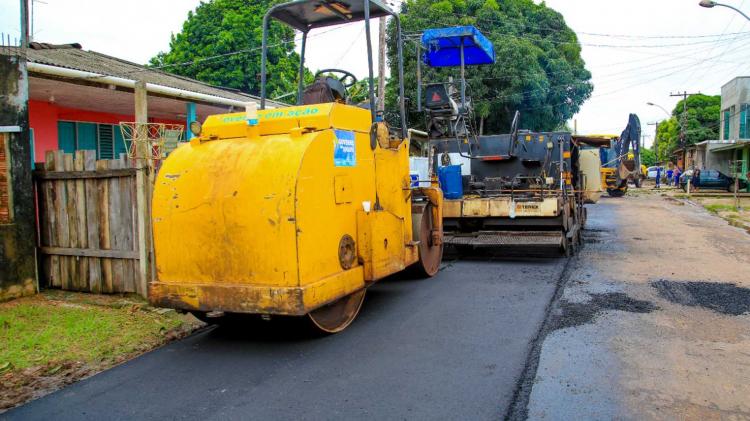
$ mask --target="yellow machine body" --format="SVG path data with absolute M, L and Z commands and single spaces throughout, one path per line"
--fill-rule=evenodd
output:
M 612 168 L 600 167 L 601 177 L 601 185 L 603 190 L 612 189 L 617 189 L 616 181 L 617 179 L 617 169 Z
M 604 191 L 606 191 L 606 187 L 603 183 L 603 177 L 601 169 L 601 162 L 599 149 L 590 148 L 592 149 L 583 149 L 580 151 L 579 162 L 581 171 L 585 177 L 584 194 L 585 201 L 588 203 L 597 203 Z
M 562 200 L 556 197 L 548 198 L 533 202 L 514 202 L 510 197 L 476 198 L 468 197 L 463 199 L 451 200 L 446 199 L 443 203 L 443 217 L 460 218 L 464 217 L 475 218 L 497 217 L 504 218 L 517 217 L 540 218 L 546 218 L 559 216 L 562 208 Z
M 199 137 L 178 148 L 164 161 L 157 178 L 153 198 L 153 232 L 157 276 L 150 289 L 150 300 L 158 305 L 189 310 L 269 314 L 302 315 L 366 287 L 370 283 L 401 270 L 419 260 L 417 243 L 412 237 L 412 210 L 407 138 L 385 143 L 371 142 L 371 111 L 348 105 L 332 103 L 258 111 L 259 123 L 250 127 L 242 113 L 209 116 Z M 441 194 L 429 193 L 437 201 L 443 200 Z

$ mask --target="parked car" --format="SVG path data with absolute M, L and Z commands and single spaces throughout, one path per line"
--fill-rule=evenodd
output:
M 657 170 L 658 166 L 647 167 L 647 178 L 650 179 L 655 179 L 657 174 Z M 661 167 L 661 174 L 662 178 L 665 177 L 666 173 L 666 169 L 663 167 Z
M 693 185 L 699 188 L 712 189 L 719 189 L 726 190 L 731 192 L 734 191 L 735 182 L 734 178 L 726 175 L 717 170 L 700 170 L 697 175 L 697 179 L 693 181 Z M 683 190 L 687 190 L 687 183 L 688 177 L 693 177 L 697 171 L 689 171 L 680 177 L 680 186 Z M 740 179 L 739 182 L 739 186 L 740 190 L 747 188 L 747 182 Z

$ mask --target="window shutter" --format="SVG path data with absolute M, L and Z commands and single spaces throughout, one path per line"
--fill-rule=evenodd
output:
M 742 104 L 741 107 L 740 116 L 739 121 L 740 119 L 739 128 L 739 138 L 744 139 L 748 138 L 747 127 L 747 118 L 748 104 Z
M 78 122 L 80 123 L 76 123 L 77 128 L 76 131 L 77 135 L 76 150 L 97 150 L 97 129 L 96 124 L 92 123 L 82 123 Z
M 121 154 L 126 154 L 127 152 L 126 145 L 122 135 L 122 133 L 118 125 L 113 125 L 112 128 L 114 135 L 114 146 L 115 158 L 119 158 Z
M 98 124 L 98 159 L 114 159 L 114 139 L 112 125 L 106 124 Z
M 74 153 L 76 146 L 76 130 L 75 123 L 71 122 L 59 121 L 58 124 L 58 149 L 62 150 L 66 153 Z
M 723 140 L 729 140 L 730 122 L 730 114 L 729 110 L 725 110 L 723 113 L 724 120 L 723 123 Z

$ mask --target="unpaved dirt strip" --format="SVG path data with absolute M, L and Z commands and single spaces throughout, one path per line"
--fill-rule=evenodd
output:
M 590 212 L 588 237 L 591 242 L 572 263 L 562 289 L 546 320 L 537 365 L 525 373 L 524 382 L 532 386 L 519 393 L 507 418 L 517 419 L 750 419 L 750 295 L 750 236 L 699 207 L 679 204 L 653 194 L 619 200 L 605 199 Z

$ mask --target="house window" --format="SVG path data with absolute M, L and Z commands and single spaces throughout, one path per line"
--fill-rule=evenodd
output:
M 6 133 L 0 133 L 0 224 L 8 224 L 12 222 L 12 199 L 11 184 L 9 143 L 10 135 Z
M 725 109 L 723 112 L 723 135 L 722 139 L 725 140 L 729 140 L 730 138 L 729 134 L 730 130 L 730 119 L 731 115 L 729 109 Z
M 739 139 L 746 139 L 750 137 L 748 131 L 748 115 L 748 111 L 750 108 L 750 104 L 741 104 L 740 110 L 739 121 Z
M 72 153 L 78 150 L 95 150 L 97 153 L 97 159 L 114 159 L 125 153 L 127 149 L 120 130 L 119 125 L 78 122 L 58 121 L 58 147 L 66 153 Z

